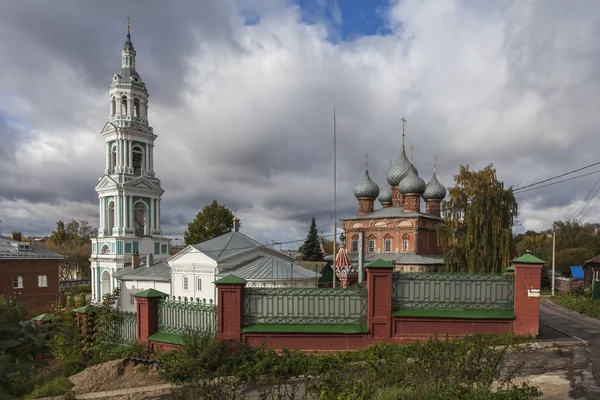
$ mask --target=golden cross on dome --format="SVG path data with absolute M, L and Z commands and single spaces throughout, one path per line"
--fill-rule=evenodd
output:
M 411 148 L 411 164 L 414 164 L 413 160 L 414 158 L 414 146 L 411 145 L 410 150 Z
M 368 153 L 365 154 L 366 160 L 366 169 L 368 172 Z
M 434 156 L 434 166 L 433 171 L 435 174 L 436 170 L 437 158 L 438 157 Z
M 126 17 L 127 21 L 127 32 L 129 35 L 130 31 L 130 17 Z

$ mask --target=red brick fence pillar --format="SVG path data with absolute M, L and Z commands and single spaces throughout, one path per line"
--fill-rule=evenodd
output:
M 381 259 L 377 259 L 366 266 L 367 274 L 368 303 L 367 320 L 370 338 L 379 339 L 391 338 L 392 334 L 392 273 L 394 269 L 393 265 Z
M 244 301 L 244 292 L 246 281 L 234 275 L 229 275 L 216 281 L 217 293 L 218 298 L 217 303 L 217 338 L 225 340 L 231 340 L 240 342 L 242 339 L 243 313 Z
M 167 296 L 167 294 L 154 289 L 147 289 L 135 294 L 136 302 L 137 316 L 136 335 L 138 343 L 143 344 L 148 343 L 148 338 L 158 331 L 158 300 Z
M 537 336 L 539 332 L 540 291 L 541 287 L 541 272 L 544 261 L 530 254 L 526 254 L 512 261 L 513 263 L 515 278 L 514 307 L 515 320 L 513 328 L 514 334 L 530 335 Z

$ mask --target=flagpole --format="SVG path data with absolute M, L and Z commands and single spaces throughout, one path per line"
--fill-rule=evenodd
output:
M 337 214 L 336 210 L 337 204 L 337 180 L 336 182 L 337 174 L 337 143 L 336 124 L 336 120 L 335 107 L 334 109 L 334 136 L 333 140 L 334 148 L 334 195 L 334 223 L 333 246 L 333 276 L 332 278 L 333 282 L 332 287 L 335 288 L 336 286 L 336 280 L 337 276 L 336 272 L 336 251 L 337 229 Z

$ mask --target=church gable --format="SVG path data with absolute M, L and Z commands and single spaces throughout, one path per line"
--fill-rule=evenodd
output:
M 101 134 L 107 134 L 116 132 L 116 126 L 110 122 L 107 122 L 101 131 Z
M 103 191 L 108 190 L 117 189 L 119 185 L 116 181 L 106 174 L 97 184 L 95 188 L 96 188 L 97 191 Z

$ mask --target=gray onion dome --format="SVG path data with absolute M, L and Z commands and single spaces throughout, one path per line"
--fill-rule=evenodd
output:
M 359 199 L 361 198 L 374 199 L 379 195 L 379 189 L 378 185 L 374 182 L 370 178 L 367 170 L 362 180 L 358 184 L 354 186 L 354 196 Z
M 446 189 L 437 179 L 435 172 L 434 172 L 432 177 L 430 181 L 427 185 L 425 190 L 422 197 L 426 200 L 443 200 L 446 195 Z
M 412 166 L 405 153 L 404 146 L 400 155 L 399 160 L 390 167 L 387 173 L 387 179 L 388 183 L 392 186 L 398 186 L 403 179 L 408 173 Z
M 392 203 L 393 196 L 392 187 L 388 184 L 380 191 L 378 199 L 381 203 Z
M 422 195 L 426 188 L 426 182 L 415 173 L 415 169 L 409 168 L 408 174 L 403 178 L 399 185 L 399 190 L 403 195 L 408 194 L 417 194 Z

